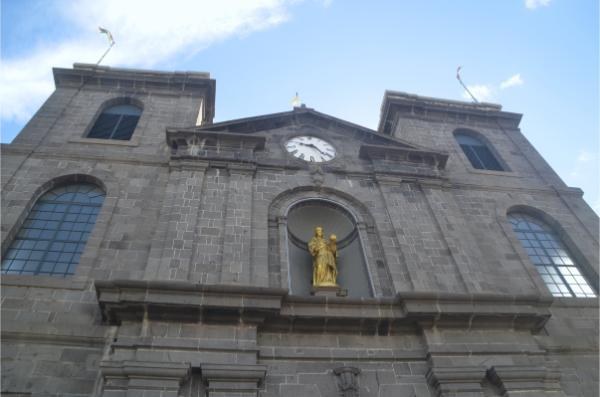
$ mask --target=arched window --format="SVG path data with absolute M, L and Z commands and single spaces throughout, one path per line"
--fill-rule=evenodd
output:
M 89 138 L 105 139 L 126 140 L 130 139 L 137 125 L 139 119 L 142 112 L 140 108 L 132 105 L 117 105 L 104 110 L 97 119 L 87 136 Z
M 460 146 L 474 168 L 479 169 L 500 171 L 504 171 L 504 169 L 492 152 L 484 142 L 467 133 L 461 132 L 455 133 L 455 137 Z
M 347 293 L 351 297 L 367 297 L 372 295 L 370 280 L 355 219 L 348 211 L 336 204 L 328 201 L 315 199 L 300 202 L 293 206 L 287 214 L 288 246 L 291 286 L 292 293 L 298 295 L 310 295 L 312 286 L 313 270 L 312 258 L 308 250 L 308 244 L 315 232 L 315 228 L 319 226 L 323 228 L 325 240 L 329 240 L 331 234 L 335 234 L 337 238 L 337 265 L 338 269 L 337 282 Z
M 515 233 L 552 294 L 561 297 L 595 297 L 596 295 L 590 285 L 581 273 L 571 254 L 561 240 L 551 228 L 543 222 L 524 213 L 510 213 L 508 218 Z
M 1 272 L 5 274 L 50 275 L 64 277 L 74 274 L 75 270 L 104 200 L 105 193 L 95 185 L 83 183 L 66 185 L 49 191 L 38 199 L 2 260 Z

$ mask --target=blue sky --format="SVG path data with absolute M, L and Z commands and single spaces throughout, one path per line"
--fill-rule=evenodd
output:
M 455 77 L 456 66 L 462 65 L 462 77 L 480 100 L 502 104 L 505 110 L 524 114 L 520 129 L 569 186 L 582 187 L 587 202 L 599 213 L 599 61 L 598 1 L 594 0 L 529 0 L 315 1 L 226 1 L 58 0 L 1 0 L 1 68 L 0 72 L 1 142 L 10 142 L 53 90 L 51 66 L 69 67 L 75 62 L 95 63 L 106 48 L 106 38 L 98 33 L 98 25 L 111 30 L 117 43 L 102 64 L 113 66 L 210 72 L 217 81 L 216 121 L 290 110 L 292 97 L 297 90 L 303 102 L 317 110 L 371 128 L 376 128 L 383 94 L 386 89 L 444 98 L 467 100 Z

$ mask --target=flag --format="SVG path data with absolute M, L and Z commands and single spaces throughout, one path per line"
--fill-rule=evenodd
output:
M 100 33 L 105 34 L 106 34 L 107 37 L 111 46 L 115 44 L 115 42 L 111 33 L 107 29 L 100 27 L 99 28 Z

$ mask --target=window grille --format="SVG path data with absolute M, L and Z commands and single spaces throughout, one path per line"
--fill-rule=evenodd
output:
M 89 138 L 103 139 L 126 140 L 130 139 L 136 127 L 142 111 L 137 107 L 130 105 L 117 105 L 109 108 L 103 111 L 97 119 L 94 125 L 87 136 Z
M 553 230 L 542 222 L 528 215 L 520 213 L 514 213 L 507 216 L 517 237 L 552 294 L 559 297 L 596 297 L 595 292 L 581 273 L 571 254 Z
M 105 193 L 95 185 L 82 183 L 68 185 L 56 188 L 48 192 L 38 199 L 2 260 L 1 271 L 4 274 L 49 275 L 63 277 L 73 275 L 104 200 Z

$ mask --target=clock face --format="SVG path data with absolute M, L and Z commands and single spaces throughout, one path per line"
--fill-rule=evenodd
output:
M 336 154 L 335 148 L 328 142 L 322 139 L 312 136 L 304 135 L 306 136 L 297 136 L 289 140 L 285 143 L 285 147 L 288 152 L 297 158 L 310 162 L 323 162 L 332 160 Z

